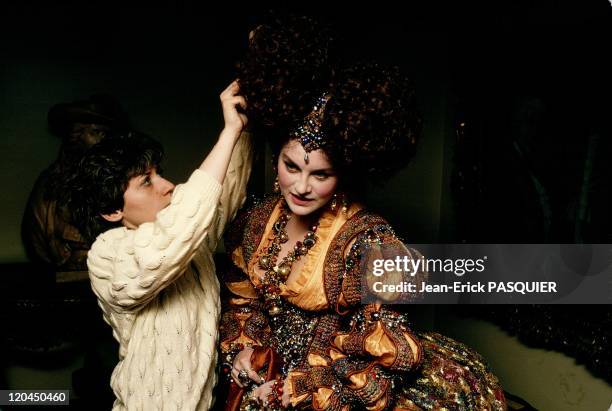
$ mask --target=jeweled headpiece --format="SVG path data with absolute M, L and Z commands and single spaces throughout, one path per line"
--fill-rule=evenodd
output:
M 316 99 L 313 109 L 306 117 L 303 123 L 292 132 L 291 136 L 296 137 L 306 152 L 303 160 L 307 163 L 309 162 L 308 153 L 318 149 L 325 145 L 327 137 L 321 128 L 326 105 L 330 98 L 331 97 L 325 94 Z

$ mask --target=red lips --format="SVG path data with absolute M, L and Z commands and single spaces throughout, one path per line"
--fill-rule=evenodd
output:
M 295 195 L 296 194 L 290 193 L 291 199 L 293 203 L 300 206 L 305 206 L 307 205 L 312 201 L 314 200 L 310 199 L 304 199 Z

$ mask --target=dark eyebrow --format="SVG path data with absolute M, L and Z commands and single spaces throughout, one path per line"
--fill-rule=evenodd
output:
M 143 184 L 148 176 L 149 178 L 153 169 L 150 169 L 143 174 L 139 175 L 140 180 L 140 184 Z
M 283 161 L 287 163 L 291 163 L 293 165 L 298 168 L 300 168 L 295 161 L 294 161 L 289 157 L 285 154 L 283 154 Z
M 329 168 L 319 169 L 313 170 L 312 169 L 311 174 L 321 173 L 325 173 L 330 175 L 334 174 L 333 172 L 333 168 Z M 283 153 L 282 158 L 283 156 L 283 161 L 290 163 L 299 169 L 301 169 L 297 164 L 297 163 L 290 158 L 290 157 Z

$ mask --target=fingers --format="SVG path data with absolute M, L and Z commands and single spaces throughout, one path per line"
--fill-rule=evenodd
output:
M 230 375 L 234 381 L 238 386 L 243 387 L 247 385 L 248 381 L 245 377 L 247 377 L 258 384 L 261 384 L 265 382 L 251 367 L 250 357 L 250 353 L 246 350 L 243 354 L 242 351 L 235 359 Z
M 239 89 L 239 86 L 237 78 L 236 80 L 232 81 L 221 94 L 228 93 Z
M 285 379 L 283 386 L 283 393 L 281 398 L 282 406 L 286 408 L 289 406 L 290 402 L 290 398 L 288 386 L 288 379 Z
M 262 394 L 262 386 L 260 386 L 253 389 L 252 394 L 253 397 L 260 403 L 263 397 Z
M 248 120 L 247 116 L 241 113 L 239 113 L 239 116 L 244 127 L 245 126 L 248 124 Z
M 255 382 L 259 384 L 261 384 L 265 382 L 265 379 L 263 382 L 262 379 L 258 373 L 251 369 L 251 370 L 247 371 L 249 372 L 249 378 Z
M 265 383 L 265 380 L 257 374 L 254 370 L 245 368 L 232 368 L 230 375 L 236 384 L 241 388 L 245 386 L 244 382 L 241 379 L 239 374 L 241 370 L 247 370 L 249 378 L 257 384 L 261 384 Z
M 237 356 L 238 362 L 237 360 L 234 366 L 236 368 L 240 371 L 241 370 L 245 370 L 250 371 L 251 367 L 250 356 L 241 356 L 239 359 Z
M 245 114 L 237 109 L 238 106 L 244 111 L 247 107 L 247 103 L 245 98 L 239 94 L 240 90 L 238 80 L 235 80 L 221 93 L 220 98 L 222 104 L 226 127 L 230 126 L 242 129 L 247 125 L 248 119 Z
M 233 106 L 238 105 L 245 109 L 247 105 L 245 98 L 243 96 L 237 95 L 239 96 L 227 96 L 221 97 L 222 103 L 225 105 L 231 105 Z
M 239 96 L 222 96 L 221 99 L 224 114 L 227 120 L 227 116 L 234 116 L 238 114 L 243 125 L 246 125 L 247 121 L 246 117 L 243 112 L 238 112 L 237 106 L 241 107 L 242 110 L 246 110 L 247 106 L 246 100 L 243 96 L 237 95 Z
M 272 386 L 274 382 L 275 381 L 269 381 L 257 387 L 253 390 L 253 395 L 261 402 L 267 402 L 268 395 L 270 394 Z
M 243 386 L 238 377 L 238 375 L 239 371 L 235 368 L 232 368 L 231 372 L 230 374 L 233 380 L 239 387 L 243 388 Z
M 221 99 L 227 98 L 228 97 L 232 97 L 238 94 L 240 89 L 239 85 L 238 80 L 234 80 L 226 89 L 222 91 L 220 95 Z
M 283 407 L 287 408 L 289 406 L 290 402 L 290 397 L 288 393 L 283 392 L 283 394 L 281 398 L 281 402 Z
M 239 105 L 242 109 L 246 109 L 247 105 L 246 100 L 243 96 L 236 96 L 234 100 L 235 100 L 235 104 Z
M 235 128 L 241 130 L 247 125 L 248 119 L 243 110 L 245 110 L 247 106 L 246 100 L 243 96 L 237 95 L 236 96 L 222 95 L 221 99 L 223 114 L 225 122 L 225 126 Z M 238 109 L 239 106 L 242 110 Z
M 235 96 L 221 96 L 221 100 L 223 105 L 226 106 L 234 106 L 238 105 L 244 109 L 246 109 L 247 105 L 246 99 L 242 96 L 241 95 L 237 95 Z

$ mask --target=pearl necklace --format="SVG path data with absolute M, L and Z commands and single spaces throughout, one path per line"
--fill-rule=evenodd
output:
M 315 235 L 318 225 L 314 225 L 306 234 L 303 241 L 297 241 L 293 249 L 283 258 L 279 264 L 276 263 L 283 244 L 289 240 L 286 229 L 287 222 L 292 216 L 286 211 L 286 205 L 282 199 L 281 213 L 273 228 L 274 237 L 271 244 L 267 248 L 265 253 L 259 259 L 258 264 L 260 268 L 265 271 L 262 279 L 256 288 L 264 298 L 264 306 L 272 316 L 278 315 L 282 311 L 280 297 L 280 286 L 284 284 L 290 274 L 293 263 L 308 253 L 308 250 L 316 243 L 317 239 Z

